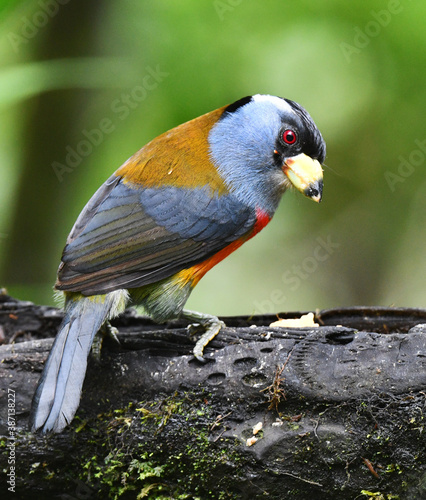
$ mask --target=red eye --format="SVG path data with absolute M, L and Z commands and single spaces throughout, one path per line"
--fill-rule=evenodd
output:
M 283 132 L 283 141 L 287 144 L 291 145 L 295 143 L 297 139 L 296 133 L 293 130 L 289 129 L 288 129 Z

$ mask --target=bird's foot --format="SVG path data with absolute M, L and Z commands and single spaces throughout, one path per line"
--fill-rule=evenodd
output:
M 120 347 L 120 343 L 117 336 L 118 332 L 118 329 L 114 327 L 107 320 L 99 330 L 94 337 L 91 349 L 91 354 L 94 360 L 98 363 L 100 363 L 102 345 L 105 337 L 109 337 L 111 339 Z
M 199 325 L 203 328 L 204 332 L 196 342 L 193 352 L 195 358 L 201 362 L 205 362 L 206 361 L 203 355 L 204 349 L 208 344 L 219 332 L 226 324 L 217 318 L 218 317 L 192 311 L 184 310 L 181 315 L 181 317 L 195 323 L 190 325 L 189 329 L 192 330 L 191 334 L 194 334 L 197 329 L 197 325 Z

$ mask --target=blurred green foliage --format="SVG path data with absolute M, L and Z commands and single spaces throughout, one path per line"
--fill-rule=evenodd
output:
M 0 135 L 0 284 L 18 297 L 41 303 L 52 303 L 52 287 L 65 239 L 81 209 L 100 184 L 134 152 L 161 132 L 248 94 L 267 93 L 288 97 L 304 105 L 313 116 L 327 142 L 324 197 L 319 206 L 293 192 L 286 194 L 272 223 L 261 234 L 210 272 L 198 285 L 187 307 L 217 314 L 243 314 L 354 305 L 387 305 L 426 307 L 426 201 L 426 130 L 424 125 L 426 53 L 425 3 L 420 0 L 397 0 L 343 3 L 339 0 L 285 2 L 281 0 L 137 1 L 32 0 L 3 2 L 0 9 Z

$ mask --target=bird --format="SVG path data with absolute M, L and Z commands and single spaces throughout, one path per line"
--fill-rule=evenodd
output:
M 192 290 L 208 271 L 264 228 L 271 220 L 285 191 L 292 187 L 317 203 L 321 201 L 323 188 L 323 167 L 326 151 L 324 139 L 308 112 L 293 100 L 265 94 L 255 94 L 241 99 L 178 126 L 155 138 L 132 156 L 95 192 L 78 217 L 67 239 L 57 274 L 55 289 L 64 295 L 65 313 L 34 394 L 30 414 L 30 429 L 34 432 L 61 432 L 72 420 L 78 408 L 92 344 L 97 332 L 111 330 L 109 321 L 123 312 L 128 305 L 137 305 L 157 323 L 182 318 L 205 329 L 192 351 L 196 358 L 203 362 L 203 350 L 225 324 L 215 316 L 186 310 L 184 306 Z

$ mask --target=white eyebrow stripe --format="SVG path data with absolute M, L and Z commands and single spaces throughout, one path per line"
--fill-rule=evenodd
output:
M 293 112 L 293 110 L 289 104 L 283 99 L 276 96 L 270 95 L 257 94 L 253 96 L 253 100 L 259 102 L 269 102 L 275 105 L 276 107 L 285 112 Z

